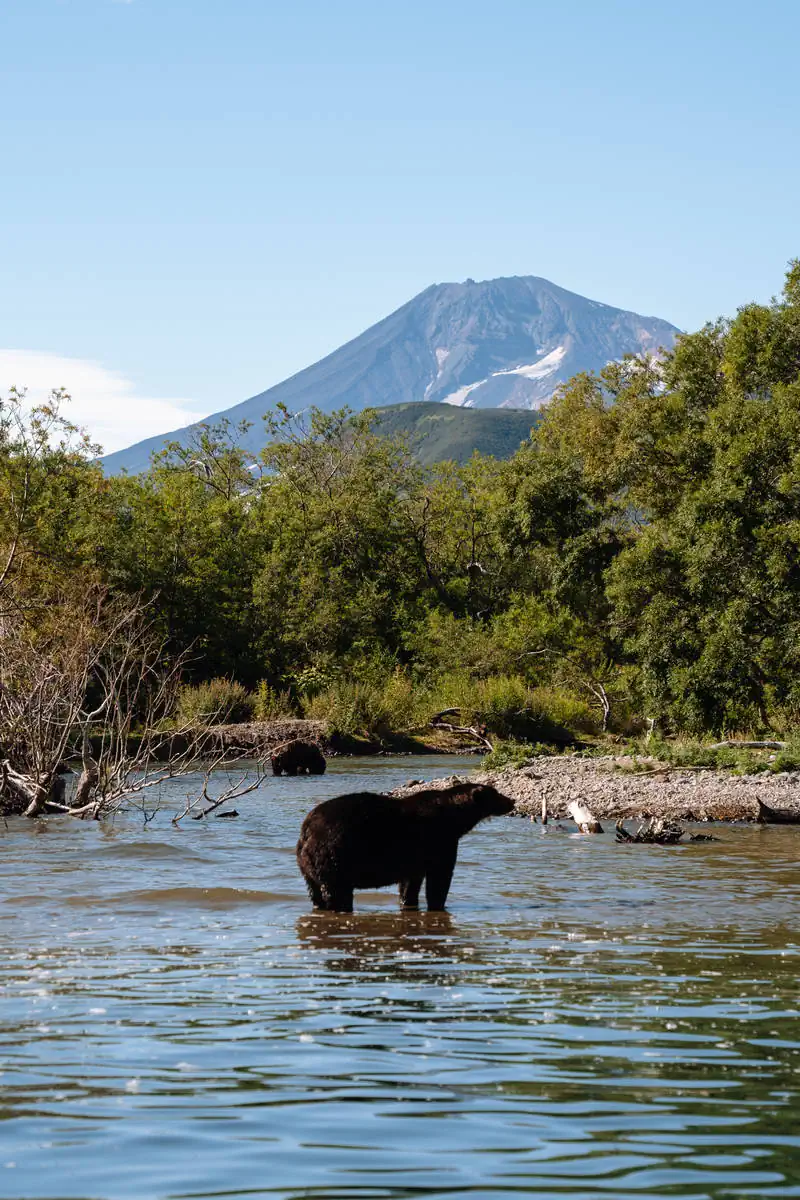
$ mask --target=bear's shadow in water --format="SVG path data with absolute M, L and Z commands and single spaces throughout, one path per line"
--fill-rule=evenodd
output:
M 337 972 L 373 972 L 379 968 L 383 978 L 411 980 L 415 975 L 415 965 L 424 973 L 432 960 L 475 963 L 478 959 L 474 945 L 467 946 L 451 916 L 445 912 L 402 911 L 341 914 L 320 911 L 297 918 L 296 929 L 298 941 L 309 949 L 330 952 L 325 959 L 325 969 Z

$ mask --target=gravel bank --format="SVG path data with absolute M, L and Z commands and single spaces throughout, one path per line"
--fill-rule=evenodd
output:
M 719 771 L 676 769 L 650 763 L 648 772 L 634 770 L 637 760 L 626 757 L 583 758 L 572 755 L 537 758 L 531 765 L 519 770 L 494 773 L 478 772 L 469 775 L 469 780 L 489 783 L 516 801 L 516 814 L 520 816 L 540 816 L 543 796 L 547 797 L 549 815 L 556 819 L 567 817 L 567 805 L 574 800 L 581 802 L 600 819 L 614 820 L 649 816 L 682 821 L 755 821 L 758 815 L 758 799 L 772 808 L 800 813 L 800 772 L 738 776 Z M 458 777 L 434 781 L 444 787 Z M 419 789 L 415 787 L 398 789 L 400 793 Z
M 327 756 L 335 752 L 328 735 L 326 724 L 321 721 L 297 719 L 232 724 L 216 726 L 212 731 L 221 748 L 230 751 L 250 752 L 255 756 L 268 754 L 278 746 L 295 739 L 302 739 L 317 742 Z

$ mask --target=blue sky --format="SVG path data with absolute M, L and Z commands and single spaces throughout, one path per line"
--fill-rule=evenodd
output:
M 0 0 L 0 152 L 0 391 L 15 382 L 39 389 L 66 381 L 75 395 L 74 409 L 112 448 L 242 400 L 322 356 L 433 282 L 511 274 L 539 274 L 585 295 L 691 327 L 779 290 L 786 261 L 800 254 L 800 5 L 794 0 L 653 3 L 601 0 L 457 0 L 291 0 Z

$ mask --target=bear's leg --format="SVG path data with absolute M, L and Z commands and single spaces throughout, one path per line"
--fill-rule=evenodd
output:
M 353 913 L 353 889 L 340 885 L 327 886 L 323 885 L 324 907 L 331 912 Z
M 457 857 L 458 839 L 453 839 L 452 843 L 446 843 L 440 847 L 437 854 L 433 856 L 428 868 L 425 879 L 426 898 L 428 911 L 440 911 L 444 910 Z
M 285 771 L 286 775 L 292 777 L 296 777 L 298 772 L 296 766 L 292 764 L 286 766 Z
M 419 907 L 419 895 L 424 876 L 420 873 L 409 877 L 401 881 L 399 887 L 399 894 L 402 908 L 407 909 L 415 909 Z
M 319 909 L 324 909 L 327 907 L 323 891 L 315 881 L 309 877 L 305 877 L 306 886 L 314 908 Z

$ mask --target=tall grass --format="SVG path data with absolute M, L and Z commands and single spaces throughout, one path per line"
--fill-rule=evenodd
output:
M 422 715 L 426 710 L 421 694 L 415 691 L 410 679 L 401 672 L 394 672 L 381 682 L 340 679 L 306 701 L 304 712 L 307 717 L 326 721 L 337 732 L 383 740 L 393 733 L 408 732 L 418 724 L 425 724 L 426 717 Z
M 254 697 L 240 684 L 229 679 L 217 678 L 205 683 L 193 686 L 185 685 L 181 690 L 178 701 L 177 717 L 180 725 L 212 725 L 243 722 L 252 719 L 254 708 Z
M 291 719 L 297 715 L 295 706 L 288 691 L 276 691 L 265 681 L 261 681 L 253 699 L 253 714 L 256 720 L 264 722 Z
M 394 733 L 424 732 L 434 714 L 450 708 L 460 710 L 451 720 L 453 724 L 468 726 L 484 725 L 491 734 L 511 741 L 565 744 L 577 734 L 597 732 L 597 717 L 582 699 L 560 689 L 529 687 L 521 677 L 502 675 L 477 680 L 464 673 L 451 673 L 430 681 L 415 683 L 404 671 L 398 670 L 376 681 L 339 680 L 307 701 L 305 707 L 306 716 L 326 721 L 339 732 L 383 739 Z

